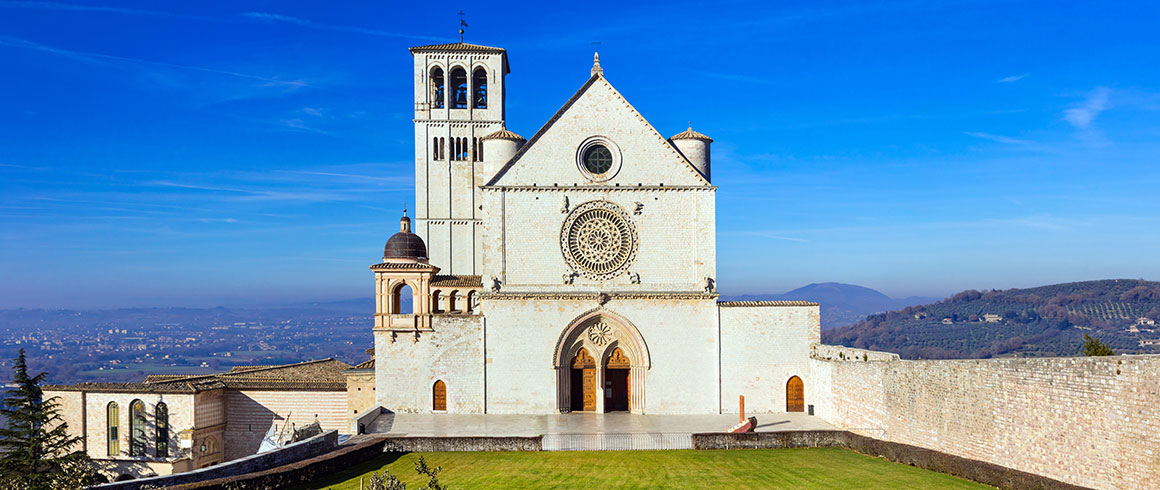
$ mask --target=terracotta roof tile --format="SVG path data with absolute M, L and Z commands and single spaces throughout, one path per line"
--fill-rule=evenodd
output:
M 458 52 L 463 51 L 489 53 L 498 54 L 507 52 L 504 48 L 493 47 L 460 42 L 462 43 L 455 43 L 435 44 L 411 47 L 409 51 L 413 53 L 423 51 L 446 52 Z
M 669 138 L 671 140 L 688 139 L 701 140 L 706 141 L 712 143 L 713 139 L 701 133 L 694 131 L 690 127 L 685 131 L 677 134 Z
M 430 285 L 434 287 L 471 287 L 482 288 L 481 275 L 437 275 L 433 277 Z
M 352 366 L 334 359 L 324 359 L 293 364 L 269 366 L 241 366 L 224 373 L 188 376 L 176 375 L 151 375 L 142 383 L 81 383 L 73 385 L 54 385 L 45 389 L 61 391 L 84 391 L 130 393 L 195 393 L 221 388 L 244 389 L 293 390 L 345 390 L 345 378 L 342 373 Z
M 510 131 L 505 128 L 486 135 L 481 138 L 483 141 L 500 139 L 523 142 L 527 140 L 516 133 Z

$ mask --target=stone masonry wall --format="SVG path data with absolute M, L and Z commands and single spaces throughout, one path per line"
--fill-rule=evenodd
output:
M 828 377 L 833 396 L 819 414 L 838 427 L 875 438 L 917 446 L 1032 473 L 1078 485 L 1103 489 L 1160 489 L 1160 356 L 1112 356 L 1102 357 L 916 361 L 815 361 L 815 376 Z
M 738 412 L 738 396 L 745 395 L 747 413 L 786 412 L 786 385 L 791 376 L 799 376 L 804 382 L 806 404 L 814 404 L 816 399 L 823 395 L 812 378 L 809 354 L 812 338 L 819 330 L 819 310 L 817 306 L 749 306 L 749 307 L 720 307 L 721 339 L 721 382 L 723 413 L 734 413 Z
M 347 391 L 300 391 L 228 390 L 225 397 L 227 421 L 225 433 L 226 461 L 255 454 L 265 434 L 276 419 L 280 425 L 292 421 L 298 429 L 311 423 L 317 418 L 323 431 L 335 430 L 344 433 L 348 432 L 349 425 Z
M 375 389 L 377 404 L 393 412 L 408 413 L 431 413 L 433 406 L 433 385 L 437 379 L 445 382 L 448 413 L 483 413 L 484 407 L 483 363 L 483 317 L 479 315 L 446 314 L 433 316 L 432 325 L 434 332 L 420 332 L 417 338 L 414 333 L 400 332 L 393 336 L 390 331 L 375 331 L 376 366 Z

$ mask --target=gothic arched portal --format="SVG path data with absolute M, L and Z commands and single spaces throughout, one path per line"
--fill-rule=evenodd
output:
M 629 411 L 642 414 L 645 409 L 645 389 L 646 373 L 652 364 L 646 344 L 636 327 L 621 316 L 600 307 L 581 315 L 572 321 L 561 333 L 554 352 L 553 365 L 557 372 L 558 407 L 561 412 L 576 411 Z

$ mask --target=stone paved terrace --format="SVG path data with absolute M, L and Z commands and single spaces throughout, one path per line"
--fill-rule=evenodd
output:
M 692 449 L 692 434 L 706 432 L 725 432 L 739 420 L 737 414 L 680 415 L 645 415 L 622 413 L 602 414 L 512 415 L 430 414 L 381 414 L 368 428 L 368 432 L 378 435 L 405 437 L 467 437 L 544 436 L 544 450 Z M 759 432 L 823 430 L 839 430 L 817 417 L 796 413 L 756 414 Z

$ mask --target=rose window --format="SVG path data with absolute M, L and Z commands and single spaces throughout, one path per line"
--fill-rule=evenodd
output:
M 608 202 L 600 201 L 593 201 L 578 206 L 564 223 L 561 235 L 561 248 L 566 260 L 573 269 L 586 277 L 599 280 L 609 279 L 623 273 L 635 257 L 637 246 L 637 238 L 635 229 L 628 216 L 620 207 Z

